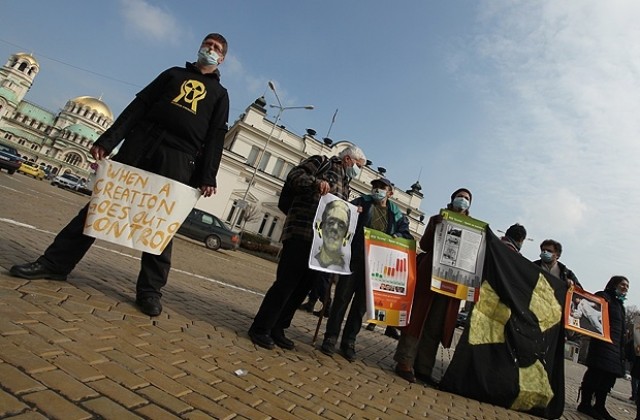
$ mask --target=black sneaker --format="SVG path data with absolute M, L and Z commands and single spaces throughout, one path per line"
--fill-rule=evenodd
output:
M 394 327 L 388 326 L 387 326 L 385 330 L 384 335 L 392 338 L 396 340 L 399 340 L 400 338 L 400 333 L 398 329 Z
M 307 301 L 299 306 L 299 309 L 311 313 L 314 311 L 315 303 L 315 301 Z
M 597 420 L 602 420 L 603 418 L 598 411 L 596 411 L 594 407 L 589 405 L 580 403 L 577 407 L 577 411 L 578 411 L 584 414 Z
M 152 317 L 155 317 L 161 314 L 163 308 L 160 302 L 160 297 L 156 296 L 146 296 L 142 297 L 137 297 L 135 303 L 138 307 L 142 313 Z
M 32 280 L 47 279 L 63 281 L 67 279 L 67 275 L 53 272 L 38 261 L 12 266 L 9 272 L 12 276 Z
M 370 323 L 364 328 L 369 331 L 374 331 L 376 327 L 376 324 L 374 323 Z
M 326 338 L 326 336 L 320 348 L 320 351 L 324 354 L 328 356 L 333 356 L 335 352 L 335 342 L 336 342 L 335 338 Z
M 286 337 L 284 333 L 284 330 L 280 329 L 281 330 L 272 330 L 271 337 L 274 343 L 280 347 L 289 350 L 293 350 L 295 347 L 295 343 L 291 340 Z
M 341 347 L 341 353 L 344 358 L 350 362 L 354 362 L 356 359 L 356 353 L 354 344 L 342 344 Z

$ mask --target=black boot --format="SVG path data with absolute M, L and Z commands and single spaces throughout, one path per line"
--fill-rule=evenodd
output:
M 300 305 L 299 309 L 303 310 L 307 312 L 312 313 L 314 310 L 315 305 L 317 301 L 318 300 L 314 300 L 310 299 L 308 301 Z
M 577 407 L 577 411 L 585 414 L 595 419 L 600 420 L 603 418 L 595 409 L 592 405 L 592 401 L 594 393 L 594 389 L 588 385 L 583 383 L 579 390 L 578 397 L 580 399 L 580 403 Z
M 595 392 L 596 402 L 593 408 L 600 416 L 601 419 L 608 420 L 617 420 L 606 410 L 605 403 L 607 398 L 608 392 L 599 390 Z

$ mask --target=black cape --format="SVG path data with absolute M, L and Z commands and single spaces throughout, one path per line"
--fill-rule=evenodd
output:
M 470 313 L 467 325 L 440 386 L 442 390 L 477 400 L 548 418 L 557 418 L 562 415 L 564 406 L 564 333 L 563 318 L 565 297 L 567 290 L 566 283 L 542 270 L 525 258 L 508 248 L 487 227 L 487 248 L 480 296 Z

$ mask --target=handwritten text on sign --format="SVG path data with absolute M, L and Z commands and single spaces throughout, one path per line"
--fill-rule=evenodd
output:
M 97 172 L 84 230 L 87 235 L 153 254 L 159 255 L 164 249 L 193 207 L 200 195 L 199 191 L 171 179 L 127 165 L 111 161 L 103 161 Z

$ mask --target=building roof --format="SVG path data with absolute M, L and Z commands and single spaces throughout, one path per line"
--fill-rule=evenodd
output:
M 29 62 L 30 62 L 31 65 L 34 65 L 39 67 L 39 65 L 38 61 L 34 58 L 32 54 L 23 52 L 19 52 L 14 54 L 15 57 L 19 59 L 24 59 Z
M 81 105 L 86 106 L 92 109 L 113 120 L 113 115 L 110 109 L 102 100 L 88 96 L 81 96 L 69 100 Z

